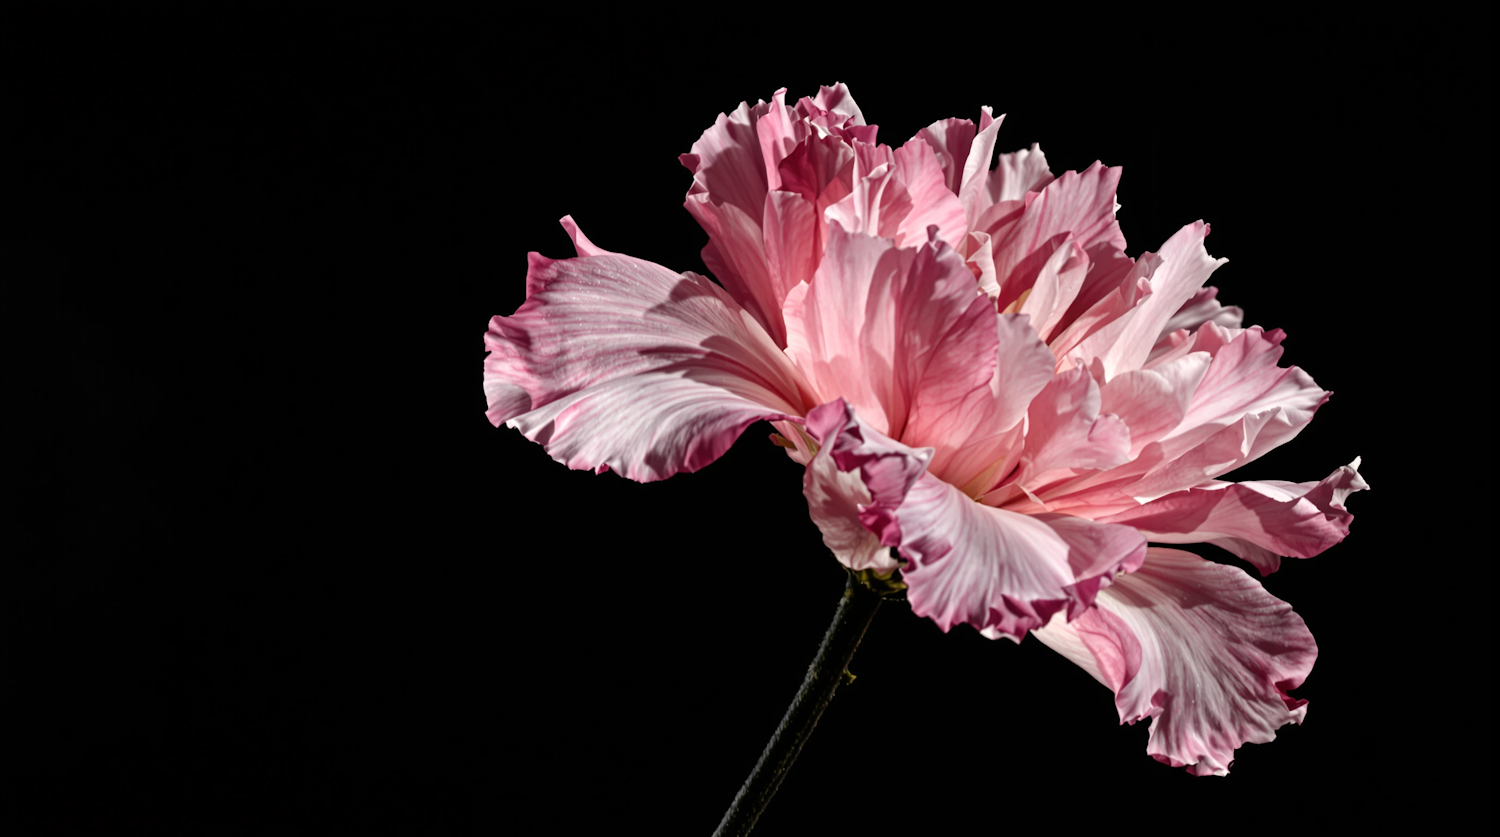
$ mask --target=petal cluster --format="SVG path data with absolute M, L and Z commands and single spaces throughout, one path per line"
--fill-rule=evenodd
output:
M 1213 543 L 1271 573 L 1283 557 L 1311 558 L 1348 535 L 1347 497 L 1365 486 L 1354 463 L 1317 482 L 1225 482 L 1219 478 L 1297 435 L 1328 396 L 1304 371 L 1281 365 L 1283 332 L 1250 326 L 1205 283 L 1222 263 L 1206 251 L 1207 223 L 1186 224 L 1156 251 L 1129 258 L 1116 217 L 1119 170 L 1098 164 L 1054 177 L 1039 147 L 994 156 L 1001 118 L 937 121 L 895 148 L 878 142 L 846 87 L 837 84 L 788 106 L 784 92 L 720 117 L 680 159 L 693 175 L 685 206 L 709 235 L 702 257 L 718 283 L 598 248 L 565 218 L 579 256 L 569 260 L 531 256 L 527 301 L 512 317 L 495 317 L 486 340 L 485 388 L 492 422 L 518 428 L 563 463 L 649 481 L 707 465 L 757 419 L 773 422 L 776 442 L 806 468 L 803 491 L 828 548 L 851 569 L 902 570 L 912 608 L 947 630 L 959 623 L 1018 641 L 1031 632 L 1114 690 L 1123 722 L 1152 717 L 1151 755 L 1196 773 L 1223 773 L 1242 743 L 1269 740 L 1285 721 L 1301 721 L 1306 705 L 1287 696 L 1311 669 L 1317 650 L 1301 618 L 1240 570 L 1146 543 Z

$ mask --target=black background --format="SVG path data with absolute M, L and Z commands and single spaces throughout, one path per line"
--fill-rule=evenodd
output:
M 676 160 L 719 113 L 788 85 L 790 101 L 840 79 L 890 144 L 938 118 L 1007 112 L 1000 152 L 1040 142 L 1054 171 L 1122 164 L 1120 220 L 1134 257 L 1200 216 L 1213 224 L 1209 252 L 1232 260 L 1211 281 L 1255 323 L 1288 331 L 1286 357 L 1335 393 L 1302 436 L 1233 476 L 1315 481 L 1360 454 L 1373 490 L 1355 496 L 1350 540 L 1311 561 L 1289 561 L 1265 586 L 1302 613 L 1320 644 L 1307 723 L 1241 751 L 1228 779 L 1196 779 L 1145 756 L 1146 726 L 1118 727 L 1108 691 L 1036 641 L 990 643 L 965 627 L 946 635 L 899 604 L 879 614 L 842 690 L 761 825 L 759 834 L 932 833 L 947 828 L 1162 828 L 1237 832 L 1341 825 L 1451 827 L 1492 813 L 1489 469 L 1492 317 L 1490 20 L 1455 16 L 1211 20 L 1205 9 L 1161 19 L 913 9 L 893 18 L 848 9 L 746 8 L 741 19 L 594 17 L 574 8 L 550 17 L 445 18 L 380 13 L 205 12 L 183 9 L 15 15 L 7 26 L 10 223 L 5 251 L 17 497 L 5 555 L 5 810 L 21 833 L 708 833 L 749 770 L 800 679 L 844 583 L 807 516 L 798 472 L 757 426 L 711 467 L 648 486 L 563 468 L 517 432 L 488 425 L 479 379 L 486 322 L 523 302 L 526 251 L 572 255 L 557 218 L 571 213 L 598 246 L 698 272 L 704 236 L 680 203 L 692 179 Z

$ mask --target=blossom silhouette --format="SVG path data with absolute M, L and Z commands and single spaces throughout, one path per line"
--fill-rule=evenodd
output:
M 1283 332 L 1249 326 L 1204 283 L 1221 263 L 1206 252 L 1207 223 L 1186 224 L 1156 252 L 1130 259 L 1116 219 L 1118 170 L 1100 165 L 1053 177 L 1038 146 L 993 158 L 1000 119 L 941 119 L 896 148 L 880 144 L 844 85 L 833 85 L 788 107 L 784 94 L 720 117 L 681 158 L 694 177 L 685 205 L 710 236 L 702 258 L 719 282 L 599 248 L 565 217 L 578 257 L 558 260 L 530 254 L 526 300 L 512 317 L 494 317 L 487 335 L 484 382 L 490 421 L 515 427 L 563 464 L 649 482 L 708 465 L 756 420 L 774 424 L 773 440 L 806 467 L 802 490 L 827 547 L 852 571 L 901 572 L 912 610 L 947 631 L 959 623 L 1018 641 L 1030 632 L 1112 689 L 1122 722 L 1152 718 L 1148 754 L 1197 774 L 1226 774 L 1237 746 L 1274 739 L 1276 728 L 1305 716 L 1306 702 L 1289 696 L 1313 667 L 1317 649 L 1302 619 L 1241 570 L 1156 544 L 1213 543 L 1270 574 L 1284 557 L 1308 558 L 1341 541 L 1348 531 L 1347 496 L 1365 487 L 1354 462 L 1313 483 L 1217 479 L 1296 436 L 1328 396 L 1302 369 L 1280 366 Z

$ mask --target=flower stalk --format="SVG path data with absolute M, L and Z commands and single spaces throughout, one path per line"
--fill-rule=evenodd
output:
M 839 686 L 853 679 L 847 668 L 865 633 L 884 599 L 904 589 L 905 585 L 894 578 L 882 578 L 867 570 L 850 574 L 833 619 L 799 689 L 748 778 L 737 793 L 715 832 L 715 837 L 742 837 L 749 834 L 782 782 Z

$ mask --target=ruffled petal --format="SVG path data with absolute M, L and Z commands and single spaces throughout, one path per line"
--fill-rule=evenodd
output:
M 785 293 L 772 284 L 762 228 L 763 207 L 752 217 L 735 204 L 714 205 L 707 195 L 690 195 L 684 205 L 709 235 L 710 241 L 701 251 L 704 263 L 734 300 L 750 313 L 779 346 L 785 346 L 785 328 L 780 315 L 780 305 Z
M 996 166 L 989 174 L 988 181 L 989 200 L 990 204 L 1023 199 L 1027 192 L 1040 191 L 1055 179 L 1049 169 L 1044 155 L 1036 142 L 1029 148 L 999 155 Z
M 1212 321 L 1221 328 L 1241 328 L 1244 312 L 1237 306 L 1224 306 L 1217 299 L 1218 289 L 1212 286 L 1202 288 L 1171 317 L 1163 327 L 1160 338 L 1164 340 L 1170 335 L 1178 331 L 1194 332 L 1205 323 Z
M 1030 285 L 1021 291 L 1010 307 L 1018 307 L 1020 312 L 1029 315 L 1039 336 L 1045 341 L 1051 336 L 1080 289 L 1090 265 L 1087 255 L 1075 243 L 1070 234 L 1064 234 L 1060 240 L 1054 239 L 1055 246 Z M 998 298 L 998 279 L 992 294 Z
M 1130 431 L 1116 415 L 1101 412 L 1100 388 L 1086 370 L 1079 368 L 1062 373 L 1053 378 L 1032 401 L 1028 411 L 1028 427 L 1019 480 L 1027 488 L 1035 490 L 1048 474 L 1061 469 L 1102 469 L 1124 464 L 1130 457 Z
M 1160 440 L 1162 461 L 1176 460 L 1229 427 L 1241 426 L 1246 429 L 1244 450 L 1236 457 L 1204 472 L 1202 477 L 1185 483 L 1169 481 L 1138 493 L 1143 499 L 1149 494 L 1151 500 L 1169 490 L 1190 487 L 1247 463 L 1295 437 L 1311 420 L 1314 413 L 1330 397 L 1300 367 L 1278 367 L 1285 333 L 1278 329 L 1267 332 L 1256 326 L 1237 332 L 1207 322 L 1193 336 L 1192 351 L 1208 351 L 1213 359 L 1193 395 L 1187 412 L 1177 427 Z
M 821 445 L 818 457 L 825 457 L 842 472 L 859 474 L 867 493 L 845 503 L 860 509 L 859 520 L 887 546 L 896 546 L 908 563 L 902 572 L 914 613 L 932 618 L 945 631 L 962 622 L 1018 639 L 1028 630 L 1044 625 L 1056 611 L 1079 616 L 1117 572 L 1133 570 L 1145 555 L 1145 541 L 1135 530 L 1056 515 L 1025 516 L 980 504 L 925 470 L 932 451 L 907 447 L 871 429 L 842 399 L 819 407 L 808 414 L 808 431 Z M 838 540 L 843 531 L 825 532 L 825 542 Z
M 707 129 L 693 145 L 690 152 L 679 156 L 680 161 L 694 176 L 688 196 L 703 195 L 714 205 L 732 204 L 751 217 L 760 217 L 767 188 L 765 160 L 756 124 L 771 108 L 770 104 L 760 102 L 753 106 L 743 102 L 732 114 L 719 114 L 714 125 Z
M 1151 541 L 1166 543 L 1214 543 L 1255 564 L 1263 575 L 1278 569 L 1280 557 L 1311 558 L 1346 538 L 1353 516 L 1344 506 L 1349 495 L 1369 487 L 1358 472 L 1358 457 L 1350 465 L 1341 467 L 1322 481 L 1301 483 L 1258 481 L 1211 484 L 1168 495 L 1132 510 L 1102 518 L 1104 522 L 1119 523 L 1137 528 Z
M 922 140 L 932 148 L 944 175 L 946 187 L 957 197 L 964 180 L 965 167 L 977 130 L 972 120 L 949 118 L 937 121 L 918 132 L 913 138 Z
M 975 222 L 992 204 L 987 187 L 991 174 L 991 162 L 994 156 L 994 148 L 999 128 L 1004 118 L 995 119 L 991 108 L 985 105 L 981 110 L 981 119 L 978 133 L 969 148 L 967 157 L 963 165 L 963 173 L 958 192 L 958 198 L 964 208 L 971 229 L 976 227 Z
M 898 246 L 917 246 L 928 240 L 927 229 L 932 226 L 938 227 L 938 238 L 956 250 L 961 246 L 966 234 L 966 224 L 963 206 L 955 195 L 947 189 L 936 157 L 928 144 L 920 140 L 912 140 L 895 151 L 896 173 L 909 199 L 910 209 L 901 221 L 896 237 Z
M 1026 194 L 1023 212 L 1005 214 L 1002 219 L 974 225 L 973 230 L 988 233 L 993 240 L 994 261 L 1001 292 L 999 299 L 1002 307 L 1020 295 L 1008 289 L 1015 283 L 1033 280 L 1064 234 L 1071 233 L 1077 246 L 1086 252 L 1094 265 L 1072 307 L 1084 311 L 1111 290 L 1134 263 L 1124 253 L 1125 241 L 1116 221 L 1114 196 L 1121 170 L 1096 163 L 1082 173 L 1068 171 L 1038 192 Z M 1107 276 L 1113 284 L 1097 293 L 1089 292 Z M 1007 204 L 1001 203 L 992 208 L 988 216 Z
M 1118 415 L 1130 430 L 1132 457 L 1139 455 L 1146 445 L 1159 439 L 1176 428 L 1186 415 L 1193 395 L 1209 366 L 1212 357 L 1206 352 L 1194 352 L 1156 368 L 1136 370 L 1115 376 L 1101 388 L 1101 410 Z
M 604 255 L 556 261 L 531 254 L 527 299 L 512 317 L 493 317 L 487 337 L 484 385 L 492 424 L 506 423 L 545 446 L 551 457 L 575 469 L 612 470 L 643 483 L 699 468 L 717 458 L 751 422 L 761 419 L 794 419 L 804 411 L 799 374 L 755 321 L 721 289 L 695 273 L 676 274 L 658 265 L 626 256 Z
M 1209 231 L 1209 225 L 1199 221 L 1184 227 L 1167 241 L 1160 252 L 1161 262 L 1150 275 L 1150 291 L 1130 313 L 1122 331 L 1102 354 L 1105 381 L 1120 373 L 1140 369 L 1161 336 L 1164 327 L 1204 284 L 1213 271 L 1228 259 L 1214 259 L 1208 255 L 1203 242 Z
M 1316 660 L 1317 646 L 1301 618 L 1285 603 L 1271 596 L 1253 579 L 1237 568 L 1216 564 L 1179 550 L 1151 547 L 1138 571 L 1120 576 L 1097 596 L 1096 607 L 1071 622 L 1059 617 L 1033 635 L 1076 662 L 1086 653 L 1094 662 L 1082 666 L 1113 691 L 1122 724 L 1152 717 L 1147 753 L 1155 759 L 1198 775 L 1225 775 L 1239 746 L 1272 741 L 1278 728 L 1289 722 L 1302 723 L 1307 704 L 1286 694 L 1302 684 Z
M 875 429 L 911 445 L 962 445 L 966 437 L 952 435 L 951 415 L 972 416 L 982 402 L 995 399 L 990 387 L 999 363 L 999 337 L 992 307 L 974 292 L 972 277 L 956 253 L 940 241 L 912 249 L 897 248 L 887 239 L 845 232 L 839 224 L 832 224 L 827 251 L 813 283 L 792 290 L 784 309 L 788 330 L 787 354 L 798 364 L 820 399 L 845 398 Z M 991 429 L 968 425 L 962 430 L 984 432 Z

